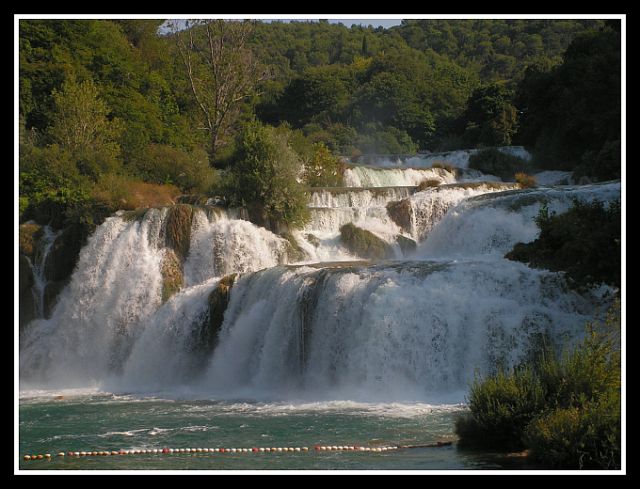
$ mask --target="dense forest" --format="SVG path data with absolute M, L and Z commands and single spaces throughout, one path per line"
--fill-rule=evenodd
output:
M 60 226 L 71 221 L 92 226 L 114 210 L 166 203 L 182 193 L 221 195 L 230 203 L 253 208 L 256 219 L 271 219 L 295 225 L 304 220 L 303 186 L 340 185 L 341 155 L 357 158 L 361 154 L 407 154 L 415 152 L 521 144 L 532 151 L 537 168 L 567 169 L 597 181 L 620 177 L 620 21 L 587 20 L 407 20 L 390 29 L 313 22 L 194 21 L 184 29 L 161 29 L 164 20 L 19 20 L 20 81 L 20 218 Z

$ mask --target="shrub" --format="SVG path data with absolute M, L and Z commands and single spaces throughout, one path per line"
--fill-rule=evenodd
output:
M 489 148 L 478 152 L 471 155 L 469 159 L 469 168 L 475 169 L 485 173 L 495 175 L 505 180 L 512 180 L 515 173 L 525 171 L 528 163 L 524 160 L 515 156 L 504 153 L 495 148 Z
M 460 438 L 460 446 L 465 447 L 479 447 L 512 450 L 520 450 L 524 448 L 523 435 L 529 423 L 544 408 L 544 391 L 541 383 L 531 368 L 523 366 L 509 373 L 501 371 L 484 379 L 477 377 L 471 387 L 469 401 L 471 413 L 458 419 L 456 423 L 456 431 Z
M 575 200 L 571 208 L 566 212 L 558 215 L 549 213 L 546 207 L 542 207 L 535 221 L 540 228 L 540 236 L 531 243 L 517 243 L 505 257 L 512 260 L 524 262 L 535 268 L 546 268 L 553 271 L 565 271 L 570 280 L 570 284 L 578 288 L 597 283 L 605 283 L 619 287 L 621 271 L 621 211 L 619 201 L 612 202 L 607 207 L 600 201 L 585 203 Z
M 533 188 L 537 186 L 537 183 L 535 177 L 527 174 L 523 172 L 519 172 L 515 174 L 515 180 L 521 188 Z
M 101 178 L 95 186 L 91 194 L 93 199 L 97 204 L 108 208 L 113 211 L 120 210 L 131 210 L 143 207 L 155 207 L 173 204 L 180 192 L 178 188 L 172 185 L 161 185 L 142 182 L 136 179 L 124 176 L 112 174 L 108 174 Z
M 417 189 L 418 191 L 422 191 L 426 190 L 430 188 L 438 187 L 441 183 L 441 180 L 437 179 L 424 179 L 418 184 Z
M 470 412 L 455 421 L 461 447 L 477 447 L 508 450 L 530 448 L 532 459 L 553 468 L 620 468 L 621 365 L 620 358 L 620 307 L 617 301 L 609 312 L 604 323 L 588 324 L 586 337 L 572 349 L 558 356 L 545 346 L 528 364 L 515 368 L 509 374 L 502 371 L 482 379 L 476 378 L 471 387 L 469 402 Z
M 171 184 L 176 186 L 184 192 L 191 193 L 207 193 L 215 182 L 215 172 L 209 165 L 207 154 L 203 149 L 188 152 L 171 146 L 159 144 L 150 144 L 142 154 L 136 156 L 130 164 L 131 171 L 147 182 L 157 184 Z
M 349 251 L 361 257 L 375 260 L 389 258 L 393 257 L 393 250 L 386 242 L 369 231 L 359 228 L 351 223 L 343 225 L 340 229 L 341 241 Z
M 587 403 L 582 406 L 556 409 L 535 419 L 528 427 L 525 434 L 525 443 L 531 450 L 531 457 L 548 467 L 557 468 L 590 469 L 619 469 L 621 461 L 620 454 L 620 395 L 608 394 L 595 402 Z
M 225 192 L 233 204 L 247 206 L 257 221 L 270 220 L 282 222 L 292 226 L 301 226 L 308 217 L 308 211 L 304 186 L 297 181 L 301 166 L 300 158 L 290 146 L 286 132 L 255 122 L 246 125 L 239 135 L 234 156 L 234 163 L 229 172 L 224 183 Z
M 321 143 L 317 143 L 313 145 L 313 152 L 309 161 L 304 165 L 303 180 L 308 186 L 315 187 L 339 187 L 344 185 L 343 176 L 344 176 L 345 166 L 341 159 L 333 155 L 325 145 Z

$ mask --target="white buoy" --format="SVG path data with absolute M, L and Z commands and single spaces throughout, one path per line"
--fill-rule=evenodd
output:
M 220 450 L 219 448 L 214 448 L 213 451 L 217 453 L 221 451 Z
M 59 457 L 64 457 L 65 455 L 65 453 L 64 452 L 60 452 L 56 455 Z
M 265 448 L 264 447 L 260 447 L 259 450 L 259 452 L 265 452 Z
M 24 455 L 23 459 L 26 461 L 30 461 L 31 460 L 31 456 L 29 455 Z
M 301 450 L 301 448 L 297 447 L 294 449 L 296 452 L 300 452 Z
M 302 447 L 302 451 L 309 451 L 309 448 L 307 447 Z

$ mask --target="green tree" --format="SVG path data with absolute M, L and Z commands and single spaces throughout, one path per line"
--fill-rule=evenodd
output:
M 468 143 L 472 145 L 496 146 L 509 145 L 517 128 L 517 112 L 511 101 L 513 94 L 503 85 L 497 83 L 481 87 L 473 92 L 467 103 L 467 107 L 462 117 L 466 124 L 464 136 Z
M 54 122 L 48 132 L 53 142 L 69 153 L 76 161 L 81 173 L 97 178 L 102 174 L 116 170 L 120 164 L 118 159 L 120 152 L 120 147 L 117 140 L 123 129 L 121 121 L 107 118 L 110 110 L 100 97 L 96 85 L 89 79 L 78 84 L 73 78 L 64 83 L 60 91 L 54 90 L 52 94 L 55 107 L 55 115 Z
M 276 223 L 281 222 L 294 227 L 302 225 L 307 217 L 305 188 L 297 180 L 301 167 L 301 162 L 298 156 L 290 147 L 287 134 L 272 127 L 253 122 L 246 125 L 239 134 L 236 144 L 235 163 L 231 168 L 226 186 L 228 195 L 232 203 L 247 206 L 255 222 L 265 224 L 269 221 Z

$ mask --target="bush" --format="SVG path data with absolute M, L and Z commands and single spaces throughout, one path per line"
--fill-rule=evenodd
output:
M 524 160 L 515 156 L 504 153 L 495 148 L 489 148 L 478 152 L 471 155 L 469 159 L 469 168 L 475 169 L 485 173 L 495 175 L 504 180 L 512 180 L 515 173 L 526 171 L 527 164 Z
M 529 423 L 544 407 L 545 399 L 542 384 L 531 368 L 525 366 L 515 369 L 509 373 L 501 371 L 484 379 L 476 378 L 470 389 L 469 403 L 471 414 L 460 418 L 456 421 L 456 431 L 460 438 L 460 446 L 465 447 L 479 447 L 510 450 L 520 450 L 524 448 L 523 435 Z
M 441 180 L 437 179 L 424 179 L 418 184 L 417 189 L 418 191 L 422 191 L 426 190 L 430 188 L 438 187 L 441 183 Z
M 308 211 L 304 186 L 297 181 L 301 166 L 300 158 L 290 146 L 287 132 L 255 122 L 246 125 L 239 135 L 234 156 L 234 163 L 226 177 L 223 187 L 228 198 L 231 203 L 248 207 L 254 219 L 260 224 L 267 219 L 293 226 L 301 226 L 308 217 Z
M 535 177 L 527 174 L 523 172 L 519 172 L 515 174 L 515 180 L 521 188 L 536 188 L 537 184 Z
M 533 459 L 551 468 L 620 468 L 621 369 L 620 352 L 620 307 L 617 301 L 602 324 L 588 325 L 586 338 L 563 355 L 556 355 L 545 346 L 528 364 L 513 369 L 509 374 L 501 371 L 484 379 L 476 378 L 471 387 L 469 402 L 470 412 L 456 420 L 456 429 L 462 447 L 476 447 L 507 450 L 530 448 Z
M 619 201 L 612 202 L 607 207 L 600 201 L 585 203 L 575 200 L 571 208 L 565 213 L 557 215 L 549 213 L 546 207 L 542 207 L 536 221 L 540 229 L 540 236 L 531 243 L 517 243 L 505 257 L 512 260 L 524 262 L 535 268 L 546 268 L 553 271 L 565 271 L 570 280 L 570 285 L 580 288 L 599 283 L 606 283 L 620 288 L 621 262 L 621 211 Z
M 130 164 L 131 171 L 147 182 L 157 184 L 171 184 L 176 186 L 186 193 L 207 193 L 215 182 L 215 172 L 209 165 L 207 154 L 204 150 L 195 150 L 191 152 L 187 152 L 178 148 L 160 144 L 150 144 L 142 154 L 136 156 Z
M 393 257 L 393 250 L 386 242 L 369 231 L 359 228 L 351 223 L 343 225 L 340 229 L 341 241 L 349 251 L 361 257 L 375 260 L 389 258 Z
M 112 174 L 108 174 L 99 180 L 92 191 L 92 198 L 99 205 L 107 208 L 114 212 L 117 210 L 131 210 L 143 207 L 156 207 L 174 204 L 176 199 L 180 192 L 178 188 L 172 185 L 162 185 L 147 183 L 128 177 Z
M 344 176 L 345 166 L 341 159 L 333 155 L 325 145 L 321 143 L 317 143 L 313 145 L 313 152 L 310 160 L 304 165 L 303 180 L 308 186 L 315 187 L 339 187 L 344 185 L 343 176 Z
M 532 457 L 546 466 L 553 468 L 596 469 L 620 469 L 620 395 L 606 395 L 596 402 L 588 403 L 581 407 L 573 407 L 557 409 L 537 418 L 528 426 L 525 436 L 525 443 L 531 450 Z

